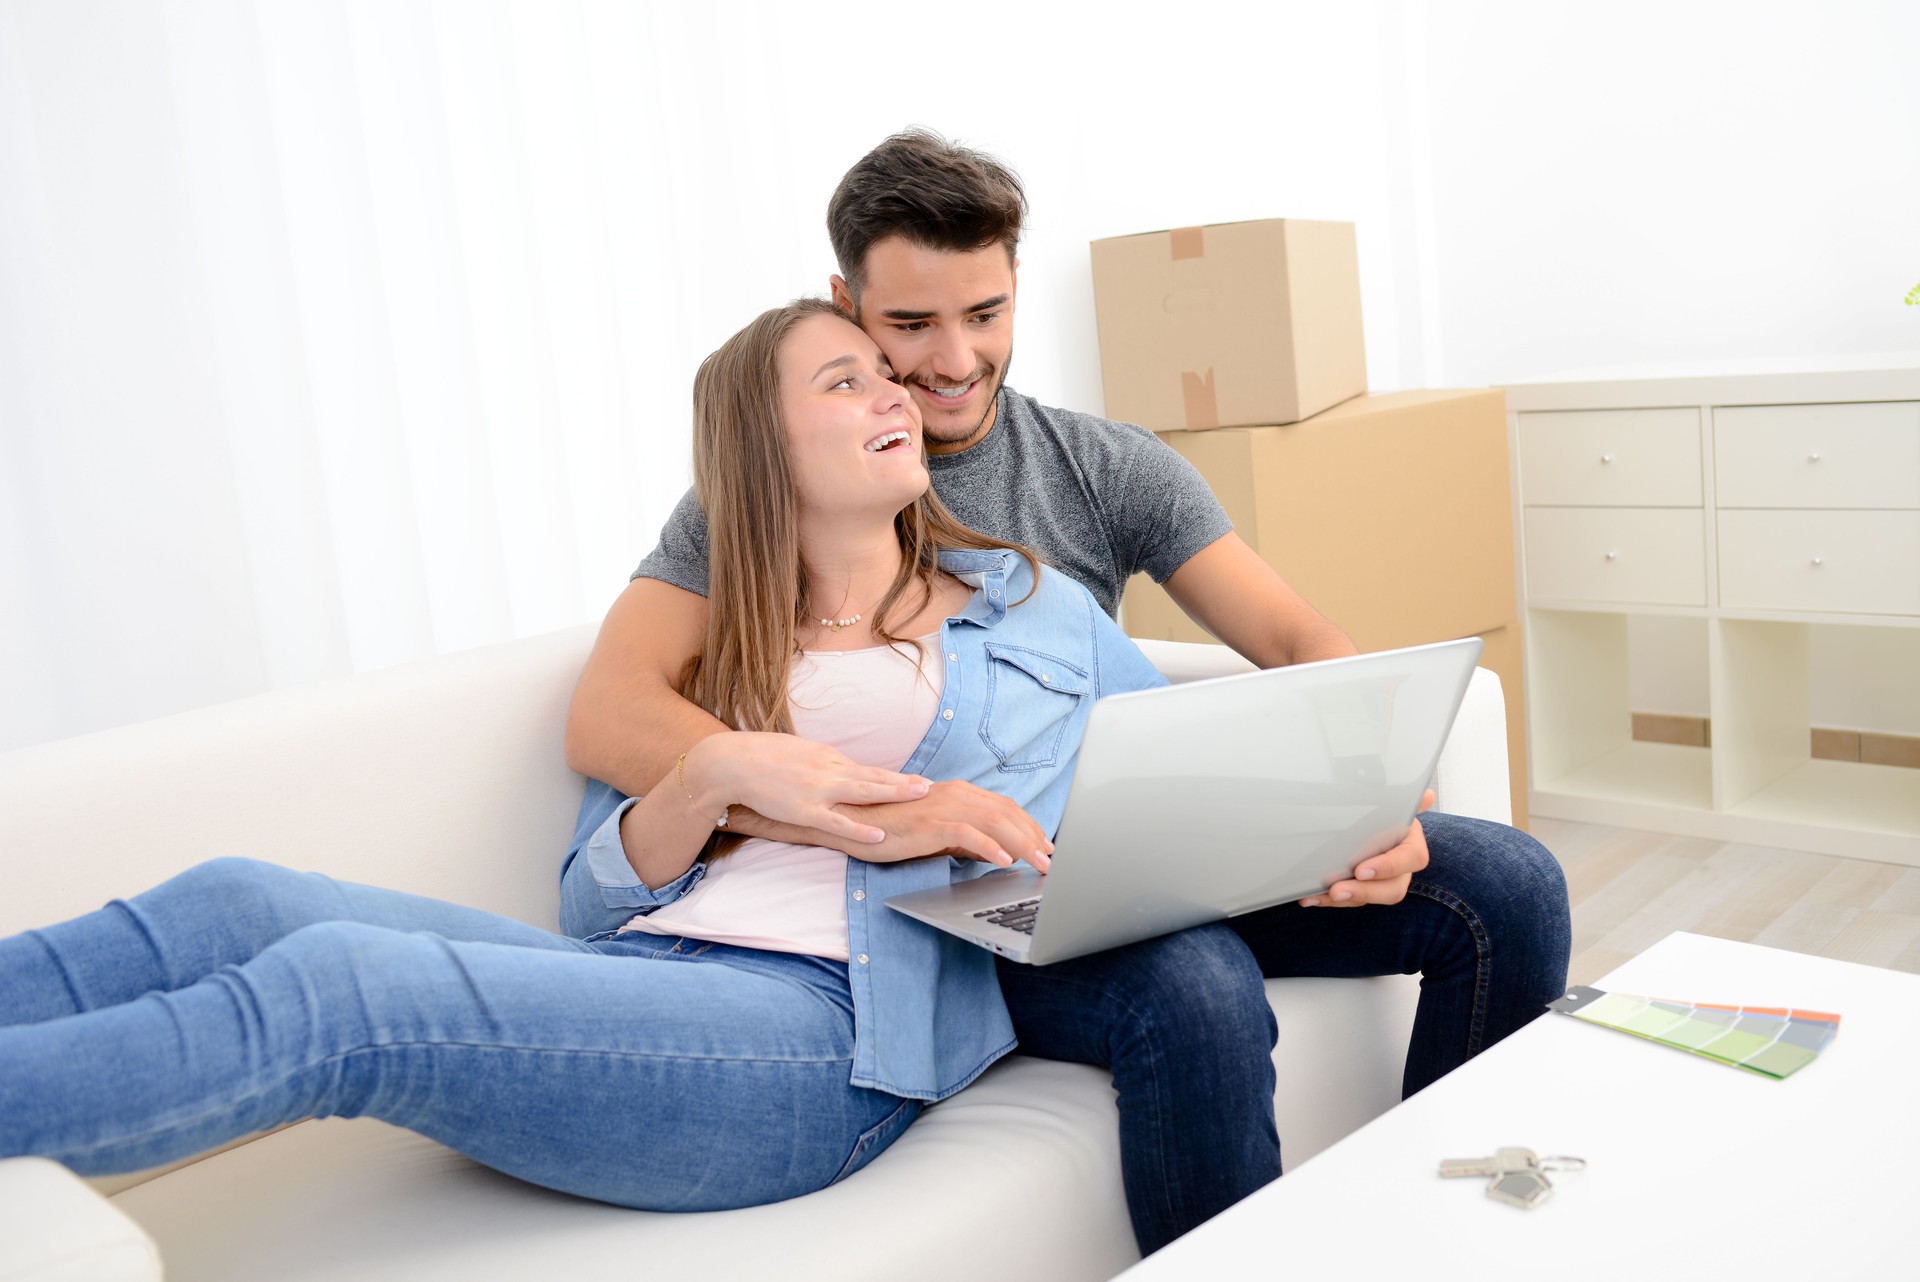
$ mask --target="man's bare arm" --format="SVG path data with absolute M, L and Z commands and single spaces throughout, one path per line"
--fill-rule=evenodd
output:
M 658 580 L 643 578 L 633 580 L 610 607 L 572 696 L 565 731 L 565 758 L 575 772 L 603 781 L 629 796 L 641 796 L 674 767 L 679 755 L 704 737 L 727 730 L 723 723 L 681 696 L 675 687 L 681 672 L 703 643 L 708 607 L 705 598 Z
M 831 747 L 786 735 L 756 735 L 730 747 L 729 759 L 745 764 L 735 771 L 729 827 L 748 835 L 836 848 L 856 857 L 887 861 L 947 851 L 1000 864 L 1015 858 L 1045 863 L 1046 836 L 1014 803 L 965 785 L 933 785 L 927 780 L 853 762 Z M 705 639 L 706 598 L 656 580 L 641 578 L 630 583 L 610 610 L 571 698 L 564 749 L 570 768 L 638 797 L 676 775 L 678 757 L 712 735 L 733 732 L 677 693 L 677 679 Z M 621 826 L 631 859 L 643 859 L 655 873 L 665 865 L 639 853 L 645 815 L 636 809 Z
M 1228 533 L 1197 553 L 1164 582 L 1169 593 L 1188 615 L 1227 645 L 1262 668 L 1353 655 L 1357 650 L 1345 633 L 1298 595 L 1283 578 L 1235 533 Z

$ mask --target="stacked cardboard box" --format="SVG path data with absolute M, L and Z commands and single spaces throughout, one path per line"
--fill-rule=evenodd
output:
M 1272 220 L 1166 232 L 1094 242 L 1094 270 L 1108 416 L 1152 427 L 1207 478 L 1241 536 L 1309 602 L 1346 630 L 1363 652 L 1478 634 L 1486 644 L 1481 663 L 1500 675 L 1507 703 L 1512 796 L 1516 824 L 1526 823 L 1524 692 L 1515 584 L 1504 397 L 1498 390 L 1439 390 L 1367 395 L 1352 225 Z M 1139 575 L 1126 591 L 1121 622 L 1134 637 L 1212 641 L 1159 586 Z

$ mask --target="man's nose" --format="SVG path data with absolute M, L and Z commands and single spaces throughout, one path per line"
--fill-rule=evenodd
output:
M 974 372 L 976 365 L 973 350 L 962 330 L 947 329 L 940 333 L 931 349 L 930 372 L 942 379 L 953 381 L 965 379 Z

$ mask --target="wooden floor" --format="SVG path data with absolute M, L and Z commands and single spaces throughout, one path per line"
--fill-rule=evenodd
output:
M 1681 930 L 1920 974 L 1920 868 L 1556 820 L 1535 816 L 1528 829 L 1560 858 L 1568 878 L 1574 920 L 1570 983 L 1589 983 L 1671 932 Z

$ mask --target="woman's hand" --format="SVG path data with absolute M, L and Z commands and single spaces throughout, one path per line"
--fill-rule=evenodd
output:
M 1304 906 L 1353 907 L 1396 904 L 1405 898 L 1413 875 L 1425 869 L 1429 861 L 1429 853 L 1422 828 L 1417 818 L 1412 823 L 1406 837 L 1396 846 L 1357 865 L 1352 879 L 1336 882 L 1325 892 L 1299 901 Z M 1432 807 L 1436 799 L 1433 789 L 1424 791 L 1418 810 L 1422 812 Z
M 858 814 L 884 829 L 884 839 L 874 844 L 851 843 L 839 846 L 848 856 L 870 862 L 893 862 L 941 854 L 980 861 L 1004 867 L 1023 859 L 1043 873 L 1049 869 L 1053 844 L 1039 824 L 1016 803 L 1006 797 L 964 781 L 950 780 L 934 783 L 920 799 L 856 807 Z
M 768 820 L 822 832 L 861 848 L 886 841 L 889 835 L 862 816 L 862 808 L 878 804 L 907 802 L 926 797 L 932 784 L 923 777 L 858 764 L 830 746 L 788 734 L 757 732 L 730 732 L 704 738 L 688 752 L 684 765 L 686 784 L 700 810 L 717 820 L 726 806 L 745 806 Z

